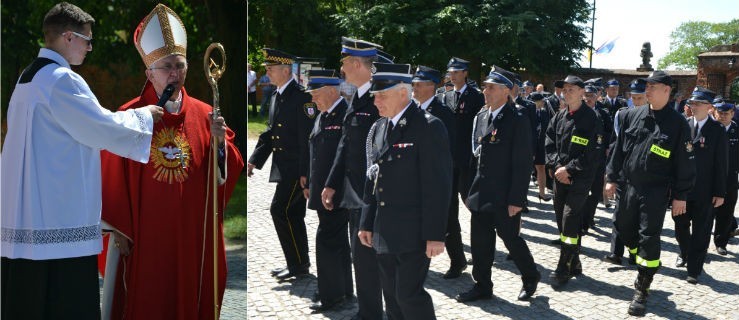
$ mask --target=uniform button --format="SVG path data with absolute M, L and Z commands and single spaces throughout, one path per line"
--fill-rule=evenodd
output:
M 383 162 L 382 158 L 381 160 L 380 158 L 379 163 L 382 164 Z
M 282 149 L 284 148 L 279 148 L 280 151 L 284 150 Z
M 380 206 L 385 206 L 385 205 L 384 201 L 381 201 L 380 204 Z
M 274 141 L 275 137 L 276 136 L 271 136 L 271 140 L 272 138 Z
M 273 148 L 273 152 L 278 150 L 277 149 L 277 148 Z
M 282 124 L 278 123 L 277 125 L 278 127 L 282 127 Z
M 382 176 L 381 172 L 379 175 L 380 179 Z
M 276 139 L 280 139 L 280 136 L 276 136 Z
M 399 154 L 398 153 L 397 158 L 401 158 L 401 155 Z
M 379 188 L 379 192 L 383 192 L 383 188 Z

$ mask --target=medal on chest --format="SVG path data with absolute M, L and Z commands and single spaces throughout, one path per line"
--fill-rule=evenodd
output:
M 169 127 L 165 127 L 156 132 L 152 140 L 150 152 L 150 160 L 154 167 L 156 173 L 151 177 L 160 182 L 171 184 L 175 182 L 182 183 L 188 178 L 187 168 L 191 162 L 191 148 L 183 132 L 175 128 Z
M 700 147 L 703 148 L 705 147 L 705 137 L 701 137 L 699 141 L 700 143 Z
M 495 129 L 491 132 L 491 136 L 490 140 L 491 142 L 495 142 L 497 139 L 496 137 L 497 133 L 497 129 Z

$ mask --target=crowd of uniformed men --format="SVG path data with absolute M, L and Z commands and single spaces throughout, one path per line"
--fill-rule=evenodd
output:
M 247 166 L 249 177 L 272 155 L 270 182 L 277 183 L 270 210 L 287 265 L 270 271 L 279 281 L 308 274 L 310 263 L 305 222 L 306 206 L 319 214 L 316 248 L 318 286 L 311 309 L 320 312 L 334 309 L 357 297 L 359 319 L 381 319 L 384 311 L 390 319 L 435 319 L 432 297 L 423 289 L 431 258 L 447 250 L 451 263 L 443 278 L 458 278 L 467 267 L 458 215 L 460 197 L 471 214 L 471 246 L 473 286 L 455 297 L 460 303 L 493 297 L 491 276 L 497 234 L 501 238 L 521 274 L 522 286 L 518 300 L 529 300 L 542 278 L 525 240 L 520 236 L 521 212 L 526 212 L 528 187 L 534 174 L 540 202 L 552 200 L 559 234 L 552 243 L 561 246 L 557 267 L 548 277 L 556 289 L 584 271 L 579 257 L 583 237 L 592 225 L 597 203 L 616 198 L 611 251 L 603 260 L 620 265 L 626 247 L 629 262 L 638 270 L 628 314 L 644 315 L 651 282 L 660 265 L 660 237 L 666 212 L 670 209 L 680 250 L 676 265 L 687 268 L 686 282 L 698 283 L 713 229 L 716 251 L 725 256 L 728 239 L 737 234 L 734 212 L 737 196 L 739 129 L 734 121 L 736 107 L 706 88 L 695 87 L 684 111 L 672 107 L 673 80 L 666 72 L 656 71 L 629 84 L 630 101 L 618 96 L 620 84 L 616 80 L 582 79 L 572 74 L 554 83 L 555 93 L 535 91 L 529 81 L 522 83 L 519 74 L 494 65 L 480 86 L 468 78 L 469 62 L 453 56 L 448 62 L 446 74 L 428 67 L 399 64 L 377 44 L 343 37 L 340 70 L 310 70 L 307 88 L 300 87 L 292 74 L 293 55 L 266 47 L 263 51 L 268 76 L 277 88 L 271 98 L 268 127 L 261 135 Z M 338 86 L 343 80 L 357 88 L 355 93 L 346 96 Z

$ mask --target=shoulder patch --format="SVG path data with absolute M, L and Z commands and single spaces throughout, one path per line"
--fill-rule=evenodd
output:
M 318 112 L 316 104 L 312 102 L 308 102 L 310 103 L 305 103 L 303 106 L 303 110 L 305 114 L 308 118 L 313 119 L 317 116 Z

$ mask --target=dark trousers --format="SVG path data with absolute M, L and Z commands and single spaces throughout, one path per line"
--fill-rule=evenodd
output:
M 254 92 L 248 92 L 247 98 L 249 106 L 250 104 L 252 109 L 251 115 L 256 115 L 258 114 L 257 105 L 258 107 L 258 102 L 256 96 L 256 91 Z
M 471 247 L 473 263 L 472 275 L 476 283 L 475 287 L 481 292 L 491 292 L 493 287 L 491 272 L 496 243 L 496 233 L 502 239 L 522 277 L 523 282 L 536 280 L 539 275 L 531 253 L 525 241 L 520 235 L 521 215 L 520 213 L 511 218 L 508 214 L 507 208 L 501 208 L 493 212 L 472 212 L 471 223 Z
M 618 257 L 622 257 L 624 253 L 624 244 L 619 237 L 616 231 L 616 226 L 620 208 L 619 203 L 621 202 L 618 200 L 625 196 L 622 192 L 623 192 L 624 188 L 619 185 L 616 190 L 616 201 L 615 208 L 612 219 L 612 226 L 611 243 L 610 252 Z
M 728 186 L 723 205 L 715 209 L 715 218 L 714 241 L 715 247 L 723 247 L 725 248 L 728 243 L 729 235 L 736 227 L 736 220 L 734 216 L 734 211 L 737 200 L 737 186 Z
M 594 226 L 594 215 L 595 215 L 598 203 L 603 200 L 604 175 L 605 171 L 605 166 L 601 166 L 597 171 L 592 183 L 587 197 L 583 206 L 582 213 L 583 222 L 582 225 L 582 234 L 586 234 L 592 224 Z
M 589 191 L 590 182 L 585 186 L 579 184 L 572 184 L 568 185 L 555 181 L 554 204 L 553 204 L 560 233 L 565 236 L 571 238 L 578 238 L 581 232 L 582 216 L 582 210 Z
M 1 264 L 2 302 L 0 308 L 3 319 L 100 319 L 101 315 L 98 277 L 97 268 L 97 255 L 81 257 L 45 260 L 13 259 L 2 257 Z
M 461 196 L 463 202 L 466 202 L 470 186 L 468 182 L 470 173 L 466 171 L 462 174 L 458 168 L 454 168 L 453 175 L 452 192 L 447 224 L 445 244 L 446 249 L 451 261 L 451 268 L 460 268 L 466 265 L 466 261 L 463 249 L 463 245 L 461 235 L 461 229 L 459 221 L 459 197 Z
M 436 319 L 432 298 L 424 288 L 424 284 L 429 268 L 430 260 L 423 251 L 396 254 L 377 254 L 377 261 L 379 265 L 380 280 L 386 300 L 388 319 L 400 320 L 405 319 Z
M 615 223 L 615 230 L 620 240 L 631 250 L 637 249 L 637 264 L 645 266 L 653 262 L 651 268 L 657 268 L 653 265 L 654 261 L 659 262 L 661 246 L 660 238 L 668 201 L 668 186 L 654 186 L 646 187 L 625 183 L 623 194 L 619 197 L 617 215 Z
M 317 210 L 319 221 L 316 237 L 316 258 L 318 282 L 318 289 L 322 303 L 329 304 L 349 294 L 353 294 L 353 279 L 351 265 L 351 259 L 348 232 L 349 211 L 345 209 L 337 208 L 332 211 L 328 211 L 324 209 Z
M 298 180 L 290 180 L 277 183 L 270 209 L 273 222 L 288 267 L 292 272 L 310 264 L 308 253 L 308 244 L 306 228 L 304 220 L 306 213 L 306 200 L 303 195 Z
M 688 273 L 691 276 L 697 277 L 702 271 L 705 258 L 710 241 L 710 234 L 713 223 L 713 206 L 710 197 L 699 200 L 691 200 L 687 201 L 686 212 L 682 215 L 672 217 L 675 222 L 675 230 L 676 238 L 680 248 L 680 253 L 681 257 L 686 258 Z M 691 230 L 691 222 L 692 224 L 692 233 Z
M 372 248 L 362 245 L 358 237 L 361 214 L 361 209 L 349 209 L 350 215 L 351 245 L 352 259 L 355 271 L 358 306 L 358 313 L 361 319 L 382 319 L 383 314 L 382 295 L 382 288 L 380 282 L 380 277 L 376 251 Z

